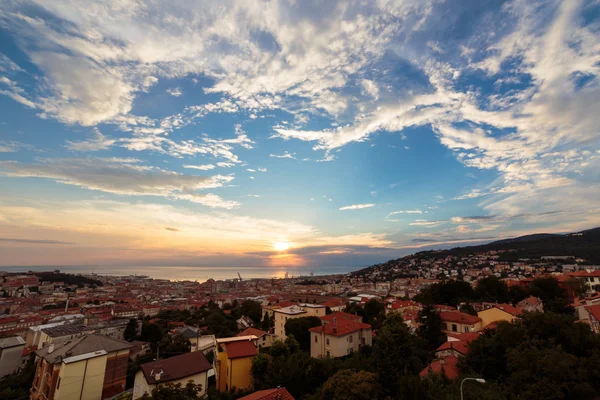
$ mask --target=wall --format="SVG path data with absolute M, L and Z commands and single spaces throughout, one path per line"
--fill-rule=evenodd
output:
M 105 355 L 67 364 L 62 363 L 59 375 L 60 382 L 57 386 L 54 399 L 57 400 L 71 400 L 75 399 L 90 400 L 101 400 L 102 396 L 102 390 L 105 372 L 107 356 Z
M 359 351 L 363 337 L 365 340 L 365 345 L 372 346 L 372 333 L 370 329 L 363 329 L 360 331 L 354 332 L 350 334 L 339 336 L 325 335 L 321 333 L 311 332 L 311 357 L 316 358 L 325 358 L 329 350 L 329 357 L 342 357 L 348 355 L 348 350 L 355 352 Z M 329 345 L 326 343 L 329 337 Z M 350 342 L 350 337 L 352 337 L 352 342 Z M 318 340 L 315 342 L 315 337 Z
M 482 319 L 481 326 L 485 328 L 487 326 L 491 323 L 497 321 L 503 321 L 512 322 L 516 317 L 509 313 L 500 309 L 494 307 L 489 309 L 478 312 L 477 316 Z
M 156 386 L 155 384 L 151 385 L 148 384 L 142 371 L 141 370 L 136 373 L 133 394 L 133 400 L 137 399 L 144 395 L 145 392 L 150 393 Z M 180 382 L 183 387 L 191 380 L 196 384 L 202 385 L 202 391 L 200 392 L 200 396 L 203 396 L 206 392 L 208 384 L 207 372 L 203 372 L 198 374 L 187 377 L 177 380 L 169 380 L 168 383 L 176 384 Z
M 20 345 L 2 349 L 0 349 L 0 377 L 10 374 L 14 372 L 20 367 L 21 363 L 21 358 L 23 350 L 25 345 Z
M 245 358 L 228 359 L 229 371 L 228 388 L 230 389 L 234 387 L 240 389 L 248 389 L 252 387 L 252 378 L 251 373 L 252 361 L 253 357 L 243 357 Z

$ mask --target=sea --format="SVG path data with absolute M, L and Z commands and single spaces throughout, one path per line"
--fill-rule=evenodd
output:
M 11 273 L 32 271 L 37 272 L 59 270 L 64 273 L 81 274 L 87 275 L 91 274 L 120 276 L 139 275 L 147 276 L 154 279 L 167 279 L 173 281 L 180 281 L 185 280 L 203 282 L 209 279 L 222 280 L 238 278 L 238 272 L 243 279 L 262 278 L 277 278 L 292 277 L 344 274 L 361 268 L 358 267 L 318 267 L 313 268 L 303 267 L 272 267 L 266 266 L 256 267 L 222 266 L 217 267 L 203 266 L 0 266 L 0 270 Z

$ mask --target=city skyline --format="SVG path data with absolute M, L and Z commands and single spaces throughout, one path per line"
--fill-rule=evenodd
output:
M 598 132 L 600 101 L 600 42 L 597 37 L 600 8 L 594 1 L 398 2 L 211 2 L 175 4 L 111 1 L 103 3 L 61 0 L 5 2 L 0 9 L 0 265 L 90 265 L 365 266 L 423 249 L 464 245 L 539 232 L 572 232 L 600 226 L 600 136 Z

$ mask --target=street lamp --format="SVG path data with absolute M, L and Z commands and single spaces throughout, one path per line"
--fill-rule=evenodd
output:
M 463 385 L 465 381 L 470 380 L 476 381 L 480 383 L 486 383 L 486 380 L 482 378 L 466 378 L 462 380 L 460 387 L 461 400 L 463 400 Z

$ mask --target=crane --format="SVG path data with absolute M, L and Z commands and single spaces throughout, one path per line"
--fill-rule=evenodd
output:
M 238 275 L 240 283 L 242 280 L 242 278 L 239 272 L 237 273 Z

